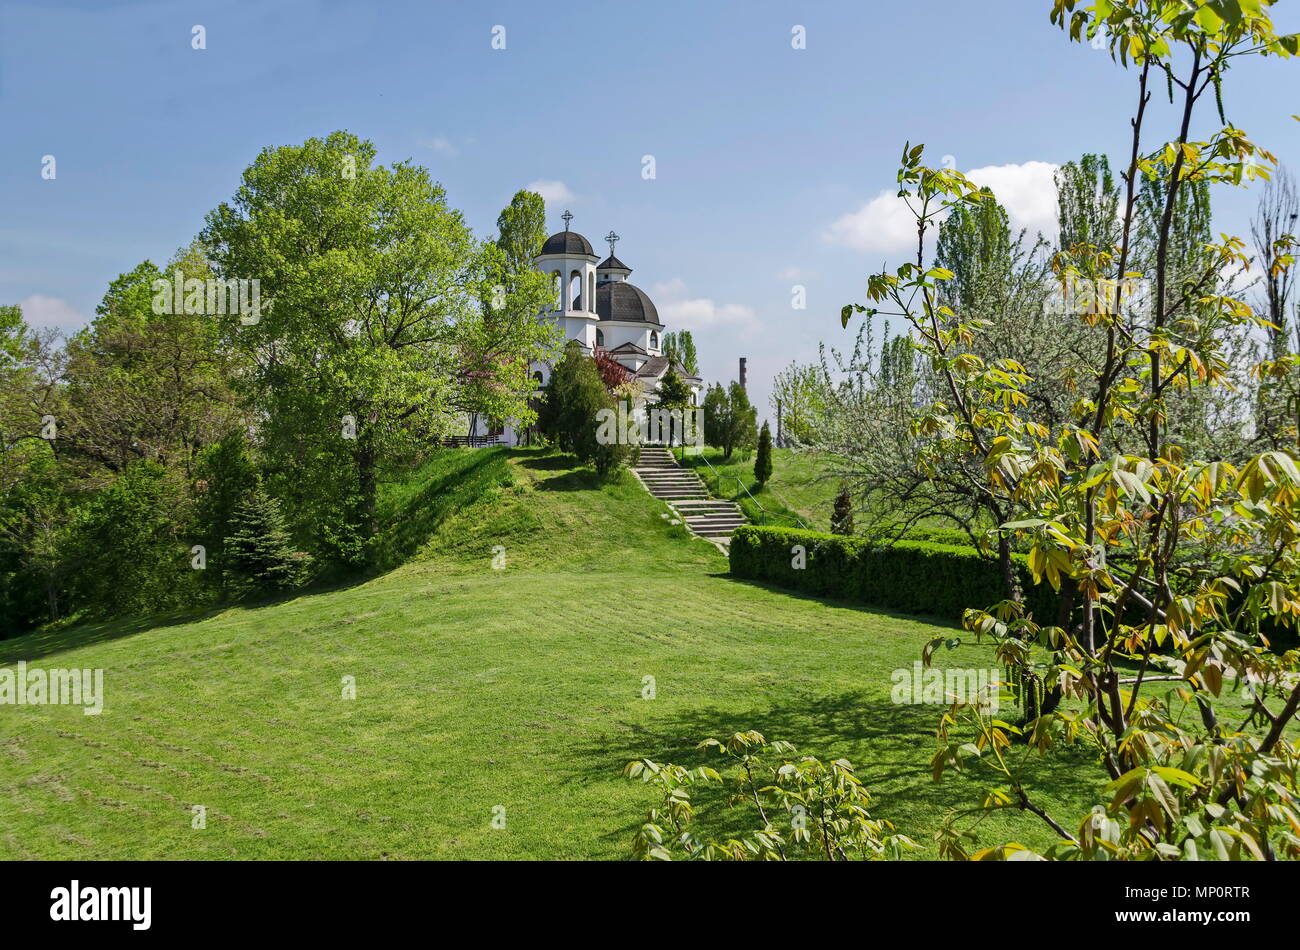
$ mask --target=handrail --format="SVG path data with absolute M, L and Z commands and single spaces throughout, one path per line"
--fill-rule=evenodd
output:
M 722 492 L 721 485 L 724 478 L 734 480 L 740 489 L 753 503 L 761 513 L 759 524 L 766 524 L 766 519 L 776 514 L 767 511 L 745 486 L 739 476 L 720 473 L 709 461 L 702 452 L 698 457 L 711 471 L 717 481 L 719 492 Z M 777 514 L 776 517 L 791 517 L 802 529 L 809 530 L 807 525 L 795 515 L 786 516 Z M 684 461 L 684 452 L 685 446 L 682 446 L 682 453 L 681 460 Z

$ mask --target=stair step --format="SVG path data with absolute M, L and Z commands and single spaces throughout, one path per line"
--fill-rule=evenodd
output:
M 749 523 L 747 518 L 733 502 L 711 497 L 705 484 L 694 470 L 680 466 L 668 450 L 660 447 L 643 447 L 637 465 L 632 468 L 653 497 L 666 502 L 676 510 L 683 523 L 696 535 L 723 546 L 728 545 L 734 530 Z

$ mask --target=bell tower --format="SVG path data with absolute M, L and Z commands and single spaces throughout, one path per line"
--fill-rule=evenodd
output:
M 550 276 L 555 293 L 555 301 L 549 315 L 562 326 L 567 340 L 576 340 L 589 350 L 596 345 L 596 323 L 599 319 L 596 309 L 596 273 L 598 258 L 586 238 L 569 227 L 573 216 L 567 209 L 562 216 L 565 222 L 565 230 L 552 235 L 546 241 L 536 261 L 537 268 Z

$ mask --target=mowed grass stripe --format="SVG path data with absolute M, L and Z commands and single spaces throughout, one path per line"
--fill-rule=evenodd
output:
M 962 778 L 935 787 L 927 778 L 937 709 L 892 705 L 890 673 L 917 660 L 927 638 L 949 629 L 731 581 L 722 554 L 661 519 L 662 508 L 633 483 L 600 486 L 558 457 L 515 451 L 488 458 L 510 485 L 497 484 L 448 512 L 393 512 L 422 527 L 418 546 L 407 532 L 411 564 L 353 586 L 153 628 L 100 626 L 62 633 L 62 650 L 40 658 L 40 665 L 106 668 L 106 713 L 90 718 L 73 709 L 0 707 L 0 800 L 17 827 L 0 837 L 0 855 L 12 857 L 620 858 L 654 791 L 621 777 L 622 766 L 634 756 L 704 762 L 694 747 L 704 737 L 754 727 L 815 754 L 853 759 L 878 798 L 878 812 L 925 844 L 947 808 L 970 801 L 980 786 Z M 985 666 L 988 650 L 967 645 L 939 657 L 940 665 Z M 1040 845 L 1046 839 L 1035 823 L 1011 819 L 988 827 Z M 188 805 L 208 805 L 208 828 L 191 830 Z M 506 570 L 491 570 L 492 544 L 506 547 Z M 356 676 L 357 700 L 340 697 L 343 675 Z M 728 815 L 710 810 L 704 826 L 727 829 Z M 1049 786 L 1045 800 L 1070 810 L 1074 803 Z M 655 677 L 656 699 L 640 698 L 645 676 Z M 7 663 L 22 656 L 13 640 L 0 648 Z M 506 807 L 506 829 L 490 824 L 496 805 Z

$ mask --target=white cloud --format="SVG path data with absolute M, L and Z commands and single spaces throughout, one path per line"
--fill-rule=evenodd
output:
M 25 322 L 35 328 L 52 328 L 67 332 L 76 330 L 87 324 L 90 318 L 78 312 L 64 300 L 34 293 L 19 302 Z
M 421 147 L 427 148 L 433 151 L 450 157 L 454 157 L 458 154 L 458 150 L 446 136 L 438 136 L 432 138 L 419 140 L 418 143 Z
M 811 269 L 795 266 L 791 266 L 783 269 L 776 275 L 778 280 L 787 281 L 803 281 L 815 279 L 818 275 L 816 271 Z
M 889 253 L 904 250 L 915 240 L 916 223 L 904 200 L 893 191 L 884 190 L 856 211 L 844 215 L 832 222 L 824 236 L 825 240 L 867 253 Z
M 703 330 L 718 327 L 742 327 L 754 323 L 756 318 L 752 309 L 746 305 L 730 303 L 720 304 L 709 298 L 691 298 L 685 284 L 679 277 L 668 281 L 655 284 L 652 295 L 663 323 L 671 329 Z
M 538 193 L 547 204 L 570 201 L 575 197 L 573 193 L 564 182 L 556 180 L 536 180 L 525 186 L 526 190 Z
M 1040 231 L 1047 235 L 1055 234 L 1058 196 L 1053 176 L 1058 166 L 1043 161 L 1029 161 L 1022 164 L 980 167 L 966 173 L 976 185 L 990 188 L 1007 211 L 1013 231 L 1027 229 L 1031 238 Z M 916 221 L 904 200 L 891 190 L 883 190 L 856 211 L 844 215 L 832 222 L 822 237 L 829 242 L 867 253 L 889 254 L 913 250 L 916 238 Z
M 667 281 L 656 283 L 653 288 L 655 299 L 666 298 L 674 299 L 684 297 L 688 291 L 685 282 L 679 277 L 675 277 Z
M 1055 235 L 1057 228 L 1057 192 L 1054 175 L 1059 166 L 1041 161 L 1031 161 L 1016 165 L 988 166 L 971 170 L 966 174 L 977 185 L 990 188 L 1008 213 L 1013 230 L 1027 229 L 1030 239 L 1040 232 L 1049 238 Z

